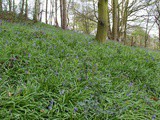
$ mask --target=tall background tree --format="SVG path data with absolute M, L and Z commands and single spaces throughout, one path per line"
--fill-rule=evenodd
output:
M 20 15 L 22 16 L 24 14 L 24 10 L 25 0 L 22 0 L 21 2 Z
M 63 15 L 62 22 L 63 20 L 62 27 L 64 29 L 68 28 L 67 27 L 67 5 L 66 0 L 63 0 L 63 13 L 62 13 Z
M 25 5 L 25 17 L 27 20 L 28 16 L 28 0 L 26 0 Z
M 150 47 L 151 45 L 155 48 L 158 43 L 160 44 L 160 32 L 159 17 L 159 0 L 140 0 L 142 1 L 135 0 L 129 1 L 131 0 L 107 0 L 107 4 L 102 5 L 97 3 L 105 2 L 101 0 L 32 0 L 33 5 L 31 5 L 31 0 L 20 0 L 20 2 L 13 0 L 0 0 L 0 11 L 2 11 L 2 4 L 3 6 L 3 12 L 1 16 L 9 20 L 12 18 L 7 18 L 3 13 L 12 13 L 11 11 L 16 14 L 22 15 L 27 19 L 32 19 L 36 22 L 40 21 L 51 25 L 59 26 L 63 29 L 70 29 L 88 34 L 96 35 L 96 39 L 100 40 L 100 36 L 103 43 L 107 39 L 118 41 L 123 43 L 127 45 L 131 45 L 133 43 L 138 46 L 145 47 Z M 135 30 L 139 30 L 139 26 L 141 29 L 141 31 L 145 32 L 145 36 L 141 35 L 133 34 Z M 156 29 L 157 32 L 154 33 L 157 37 L 153 36 L 153 30 L 151 29 Z M 99 13 L 103 7 L 105 5 L 105 11 Z M 136 39 L 138 38 L 142 38 L 141 41 Z M 102 22 L 104 18 L 106 22 Z M 102 28 L 101 32 L 98 31 Z M 106 15 L 100 15 L 101 13 Z M 105 29 L 104 33 L 102 31 Z M 101 24 L 104 23 L 104 26 Z M 108 37 L 102 37 L 107 36 Z
M 2 0 L 0 0 L 0 13 L 2 10 Z
M 58 2 L 59 1 L 55 0 L 55 24 L 57 28 L 59 26 L 57 16 L 58 18 Z
M 118 24 L 119 20 L 118 15 L 118 0 L 112 0 L 112 12 L 113 20 L 112 18 L 113 23 L 112 27 L 113 25 L 112 30 L 112 34 L 113 32 L 112 37 L 113 40 L 118 40 Z
M 9 2 L 9 12 L 13 11 L 12 10 L 12 0 L 7 1 Z
M 98 3 L 98 25 L 97 29 L 96 40 L 97 40 L 103 43 L 106 41 L 107 36 L 107 32 L 106 32 L 108 24 L 107 26 L 107 13 L 108 7 L 107 9 L 108 4 L 107 6 L 108 2 L 108 0 L 99 0 Z
M 47 25 L 48 23 L 48 0 L 46 0 L 46 8 L 45 17 L 45 21 Z

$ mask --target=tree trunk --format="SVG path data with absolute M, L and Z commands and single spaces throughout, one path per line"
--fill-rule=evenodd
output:
M 15 9 L 15 0 L 13 0 L 13 12 L 15 13 L 16 12 Z
M 110 19 L 109 15 L 108 4 L 107 2 L 107 12 L 106 10 L 107 14 L 107 35 L 108 39 L 111 39 L 111 33 L 110 25 L 110 21 L 109 17 Z
M 66 1 L 67 0 L 63 0 L 63 20 L 62 29 L 66 29 L 67 27 L 67 9 L 65 8 L 67 8 L 66 4 L 67 6 Z
M 160 25 L 159 27 L 159 50 L 160 48 Z
M 113 23 L 112 32 L 112 36 L 113 40 L 118 40 L 118 19 L 119 21 L 118 16 L 118 0 L 112 0 L 112 9 Z
M 33 18 L 34 22 L 38 22 L 38 0 L 35 0 L 34 13 Z
M 9 0 L 9 12 L 13 11 L 12 10 L 12 2 L 13 1 Z
M 148 35 L 148 30 L 149 18 L 149 14 L 148 16 L 146 25 L 145 38 L 145 47 L 147 47 Z
M 61 28 L 63 24 L 63 0 L 60 0 L 60 10 L 61 22 Z
M 127 27 L 128 13 L 128 8 L 129 0 L 127 0 L 125 4 L 125 7 L 123 19 L 123 23 L 122 27 L 123 31 L 123 40 L 125 46 L 126 43 L 127 31 Z
M 23 15 L 24 11 L 24 0 L 22 0 L 22 1 L 21 5 L 22 4 L 21 8 L 20 15 Z
M 48 12 L 48 0 L 46 0 L 46 13 L 45 14 L 46 24 L 48 24 L 47 16 Z
M 28 0 L 26 0 L 25 11 L 25 17 L 27 20 L 28 16 Z
M 57 4 L 57 0 L 55 0 L 55 23 L 56 27 L 60 26 L 58 25 L 57 14 L 58 9 Z
M 96 40 L 97 40 L 102 43 L 106 42 L 107 32 L 106 33 L 107 27 L 107 11 L 108 13 L 107 9 L 108 11 L 107 5 L 108 7 L 107 3 L 108 5 L 108 0 L 99 0 L 98 3 L 98 25 L 97 29 Z
M 2 0 L 0 0 L 0 13 L 2 10 Z
M 43 9 L 44 5 L 44 4 L 41 3 L 41 8 L 39 5 L 39 12 L 40 10 L 39 17 L 40 22 L 42 22 Z
M 50 11 L 51 9 L 50 14 L 51 19 L 50 23 L 52 26 L 53 22 L 54 14 L 54 9 L 53 11 L 54 7 L 54 2 L 56 1 L 52 0 L 51 1 L 51 7 Z

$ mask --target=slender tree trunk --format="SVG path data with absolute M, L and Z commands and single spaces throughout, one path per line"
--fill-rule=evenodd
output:
M 68 15 L 69 11 L 69 10 L 72 0 L 69 0 L 68 2 L 67 9 L 67 13 L 66 11 L 67 15 L 67 19 L 66 17 L 67 21 L 67 28 L 69 25 L 70 20 L 69 17 L 69 13 Z
M 13 11 L 12 10 L 12 2 L 13 1 L 9 0 L 9 12 Z
M 55 23 L 56 27 L 60 26 L 58 25 L 57 14 L 58 9 L 57 4 L 57 0 L 55 0 Z
M 37 7 L 37 18 L 39 22 L 40 20 L 41 8 L 42 7 L 40 7 L 42 3 L 41 4 L 40 0 L 38 0 Z
M 24 0 L 22 0 L 22 1 L 21 5 L 22 4 L 21 8 L 20 15 L 23 15 L 24 11 Z
M 148 16 L 146 25 L 145 38 L 145 47 L 147 47 L 148 35 L 148 30 L 149 18 L 149 14 Z
M 123 40 L 125 46 L 126 43 L 127 31 L 127 27 L 128 13 L 128 8 L 129 0 L 127 0 L 125 4 L 125 7 L 123 19 L 123 26 L 122 24 L 123 32 Z
M 34 22 L 38 22 L 38 0 L 35 0 L 34 13 L 33 18 Z
M 48 12 L 48 0 L 46 0 L 46 13 L 45 14 L 46 24 L 48 24 L 47 16 Z
M 113 41 L 114 40 L 118 40 L 118 31 L 117 33 L 118 29 L 118 0 L 112 0 L 112 8 L 113 12 L 112 10 L 113 21 L 112 34 Z
M 63 20 L 62 29 L 66 29 L 67 27 L 67 8 L 66 10 L 67 7 L 66 0 L 63 0 Z
M 63 24 L 63 0 L 60 0 L 60 10 L 61 22 L 61 28 Z
M 117 41 L 121 42 L 119 41 L 122 41 L 118 38 L 120 38 L 120 8 L 118 3 L 117 5 L 117 12 L 118 10 L 117 17 L 118 18 L 117 25 Z
M 13 12 L 15 13 L 16 12 L 15 9 L 15 0 L 13 0 Z
M 52 0 L 50 1 L 50 5 L 49 18 L 49 24 L 52 25 L 52 20 L 53 14 L 52 16 L 53 11 L 53 7 L 52 3 L 53 1 Z
M 26 0 L 25 9 L 25 17 L 27 20 L 28 16 L 28 0 Z
M 107 9 L 108 11 L 107 4 L 108 4 L 108 0 L 99 0 L 98 3 L 98 25 L 97 29 L 96 40 L 97 40 L 102 43 L 106 42 L 107 32 L 106 33 L 107 27 L 107 11 L 108 13 Z
M 51 17 L 52 21 L 51 19 L 51 25 L 53 25 L 53 22 L 54 18 L 53 20 L 54 16 L 54 8 L 55 6 L 54 5 L 55 1 L 53 0 L 52 2 L 52 6 Z
M 0 0 L 0 13 L 2 10 L 2 0 Z
M 42 17 L 44 4 L 40 4 L 42 5 L 42 9 L 39 5 L 39 12 L 40 10 L 39 18 L 42 23 Z
M 122 32 L 123 28 L 123 20 L 124 12 L 125 0 L 122 0 L 121 6 L 120 9 L 121 7 L 120 13 L 121 21 L 120 19 L 119 28 L 120 28 L 119 31 L 119 38 L 122 42 L 123 40 L 123 30 Z
M 107 4 L 107 35 L 108 39 L 111 39 L 111 34 L 110 23 L 109 16 L 108 3 Z
M 159 49 L 160 47 L 160 25 L 159 27 Z

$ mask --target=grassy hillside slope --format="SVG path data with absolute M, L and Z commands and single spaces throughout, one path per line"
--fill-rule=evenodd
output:
M 158 120 L 160 117 L 160 52 L 156 51 L 151 51 L 134 47 L 128 47 L 109 41 L 105 44 L 100 44 L 94 41 L 92 36 L 89 36 L 55 28 L 51 26 L 42 24 L 36 24 L 32 25 L 7 23 L 4 22 L 2 26 L 0 26 L 0 119 L 24 119 L 28 120 L 39 119 L 76 119 L 80 120 L 89 119 L 104 120 L 133 119 L 138 120 L 143 119 L 152 120 Z

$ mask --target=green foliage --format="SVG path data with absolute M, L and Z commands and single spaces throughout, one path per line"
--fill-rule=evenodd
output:
M 13 22 L 11 23 L 16 22 L 23 22 L 32 23 L 34 22 L 29 19 L 24 16 L 26 15 L 22 15 L 12 12 L 7 11 L 3 11 L 1 12 L 0 13 L 0 19 L 4 20 L 8 22 Z
M 49 120 L 58 119 L 91 119 L 89 120 L 95 119 L 99 120 L 107 119 L 111 120 L 122 119 L 133 119 L 137 120 L 142 119 L 151 119 L 155 120 L 160 118 L 160 56 L 159 52 L 125 46 L 109 41 L 105 44 L 100 44 L 93 40 L 93 37 L 75 33 L 71 31 L 66 31 L 43 24 L 28 25 L 20 23 L 21 24 L 15 24 L 3 22 L 3 24 L 0 28 L 0 107 L 0 119 L 51 119 Z
M 141 27 L 137 27 L 132 33 L 133 36 L 140 36 L 145 37 L 145 32 Z
M 144 47 L 145 41 L 146 32 L 140 27 L 136 27 L 134 31 L 132 32 L 131 36 L 133 37 L 134 41 L 135 43 L 136 41 L 136 44 L 142 47 L 143 45 Z

